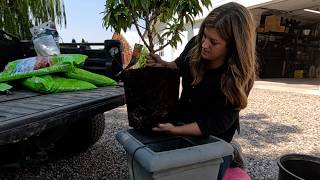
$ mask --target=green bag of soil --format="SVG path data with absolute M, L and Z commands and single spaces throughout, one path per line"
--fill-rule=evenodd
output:
M 21 82 L 23 86 L 37 92 L 44 93 L 55 93 L 72 91 L 85 90 L 93 89 L 97 88 L 96 86 L 88 82 L 83 81 L 74 79 L 68 79 L 66 78 L 53 75 L 46 75 L 44 76 L 40 76 L 38 77 L 36 76 L 22 80 Z
M 66 77 L 80 80 L 86 81 L 91 83 L 97 86 L 113 86 L 117 84 L 118 83 L 114 80 L 106 76 L 101 75 L 84 70 L 83 69 L 75 68 L 75 70 L 71 72 L 65 73 L 65 75 Z
M 59 72 L 68 72 L 74 70 L 74 67 L 78 67 L 83 66 L 85 60 L 86 60 L 87 56 L 78 54 L 60 54 L 62 55 L 50 56 L 40 56 L 27 58 L 14 61 L 8 63 L 2 73 L 0 73 L 0 82 L 4 82 L 14 80 L 43 75 Z
M 9 91 L 12 87 L 11 85 L 4 83 L 0 83 L 0 93 L 5 93 Z
M 122 78 L 124 85 L 127 108 L 129 124 L 133 128 L 141 130 L 149 130 L 153 127 L 160 123 L 165 123 L 170 121 L 170 117 L 176 113 L 178 105 L 179 91 L 180 78 L 177 70 L 173 70 L 168 68 L 158 67 L 144 67 L 146 68 L 133 69 L 125 70 L 122 74 Z

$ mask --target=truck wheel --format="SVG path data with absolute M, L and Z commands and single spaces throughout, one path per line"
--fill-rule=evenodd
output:
M 95 115 L 91 118 L 87 119 L 82 119 L 75 123 L 70 126 L 70 127 L 64 136 L 59 140 L 55 143 L 55 147 L 54 154 L 59 155 L 66 155 L 80 152 L 87 149 L 100 139 L 104 131 L 105 126 L 105 122 L 104 115 L 103 113 Z
M 79 143 L 82 144 L 87 148 L 89 147 L 98 141 L 102 135 L 104 131 L 105 127 L 105 120 L 103 112 L 102 114 L 98 114 L 87 120 L 85 120 L 82 122 L 80 122 L 80 128 L 76 130 L 75 134 L 77 134 L 76 138 L 77 137 L 80 137 L 83 141 L 84 139 L 86 143 Z

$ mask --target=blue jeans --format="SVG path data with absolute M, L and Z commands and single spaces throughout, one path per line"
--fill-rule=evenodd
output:
M 228 168 L 229 168 L 232 161 L 232 155 L 227 156 L 223 157 L 223 163 L 221 163 L 219 171 L 217 180 L 222 180 L 223 176 Z

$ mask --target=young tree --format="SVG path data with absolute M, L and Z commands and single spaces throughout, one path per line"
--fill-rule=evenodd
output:
M 211 6 L 211 0 L 151 0 L 147 1 L 135 0 L 106 0 L 105 11 L 104 13 L 103 24 L 108 30 L 109 27 L 120 34 L 121 30 L 125 31 L 133 25 L 136 29 L 145 46 L 149 49 L 150 52 L 156 52 L 169 45 L 176 47 L 178 42 L 182 42 L 180 36 L 184 28 L 184 24 L 189 22 L 193 25 L 194 18 L 202 12 L 202 7 L 207 7 Z M 166 27 L 157 32 L 156 27 L 160 23 L 164 23 Z M 155 49 L 155 39 L 160 44 L 159 48 Z M 148 37 L 148 42 L 144 39 L 144 35 Z
M 43 23 L 47 21 L 51 21 L 56 22 L 61 25 L 64 24 L 66 27 L 66 17 L 64 5 L 63 0 L 0 0 L 0 29 L 12 34 L 22 39 L 31 39 L 30 27 Z

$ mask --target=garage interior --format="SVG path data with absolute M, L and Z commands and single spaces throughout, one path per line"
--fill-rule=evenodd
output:
M 320 79 L 320 0 L 275 0 L 255 6 L 250 8 L 256 19 L 259 26 L 257 28 L 257 54 L 259 61 L 260 68 L 259 77 L 262 78 L 305 78 Z

